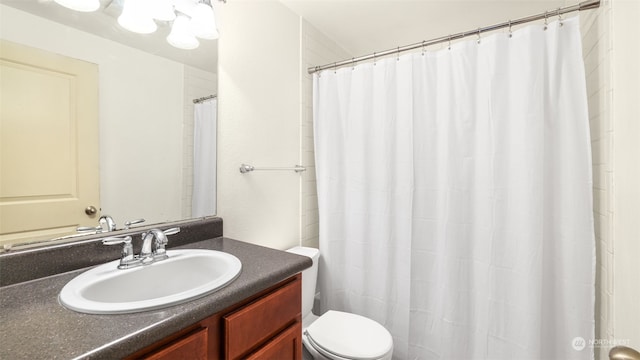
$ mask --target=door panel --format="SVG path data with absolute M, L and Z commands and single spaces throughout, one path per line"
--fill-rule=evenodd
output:
M 0 244 L 19 242 L 53 237 L 71 232 L 79 225 L 96 225 L 96 214 L 89 216 L 83 210 L 90 205 L 99 208 L 98 78 L 98 69 L 97 65 L 1 40 L 0 48 Z

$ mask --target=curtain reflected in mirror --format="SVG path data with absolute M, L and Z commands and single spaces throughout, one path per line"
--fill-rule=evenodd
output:
M 194 147 L 193 170 L 192 217 L 198 217 L 212 215 L 216 214 L 216 130 L 217 98 L 213 97 L 200 100 L 194 100 L 195 105 L 194 112 L 194 132 L 193 141 Z

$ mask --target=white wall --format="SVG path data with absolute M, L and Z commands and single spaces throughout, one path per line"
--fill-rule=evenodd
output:
M 112 215 L 120 226 L 124 221 L 143 217 L 150 223 L 182 219 L 183 157 L 183 118 L 185 114 L 185 88 L 189 88 L 190 76 L 185 79 L 185 65 L 128 47 L 0 4 L 0 38 L 97 64 L 99 68 L 99 110 L 100 132 L 100 160 L 101 206 L 104 213 Z
M 277 2 L 232 2 L 225 3 L 219 14 L 220 29 L 218 70 L 219 82 L 218 213 L 224 220 L 224 236 L 282 249 L 299 244 L 300 175 L 292 171 L 261 171 L 245 174 L 238 172 L 242 162 L 258 167 L 288 167 L 299 163 L 300 136 L 299 131 L 299 63 L 300 45 L 298 16 Z
M 225 236 L 280 249 L 298 245 L 317 246 L 317 208 L 311 120 L 311 78 L 305 71 L 309 63 L 329 59 L 344 53 L 330 40 L 307 24 L 297 15 L 277 1 L 228 2 L 220 8 L 219 81 L 218 213 L 224 220 Z M 243 162 L 257 167 L 287 167 L 299 164 L 307 166 L 307 172 L 298 174 L 292 171 L 258 171 L 240 175 L 239 168 Z

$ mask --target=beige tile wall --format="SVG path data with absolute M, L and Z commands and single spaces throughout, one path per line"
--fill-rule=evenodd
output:
M 612 152 L 613 128 L 611 103 L 612 99 L 611 58 L 612 46 L 610 36 L 611 4 L 604 1 L 599 9 L 581 13 L 581 29 L 583 36 L 583 54 L 585 65 L 591 134 L 593 175 L 594 220 L 596 243 L 596 339 L 614 339 L 611 309 L 613 302 L 613 219 L 614 214 L 613 203 L 613 173 Z M 599 346 L 595 351 L 596 359 L 607 359 L 608 348 Z
M 615 211 L 611 226 L 613 238 L 608 244 L 613 250 L 613 254 L 607 265 L 610 271 L 607 286 L 612 289 L 612 300 L 609 305 L 610 323 L 615 342 L 640 350 L 640 260 L 640 163 L 640 0 L 610 0 L 610 17 L 611 61 L 610 69 L 612 77 L 611 115 L 611 151 L 609 155 L 612 159 L 613 177 L 611 185 L 613 195 L 609 201 Z
M 639 181 L 640 176 L 640 126 L 638 122 L 640 111 L 639 101 L 640 97 L 640 44 L 637 40 L 640 36 L 640 3 L 635 0 L 603 0 L 599 9 L 581 13 L 581 18 L 592 144 L 594 216 L 596 243 L 596 331 L 595 358 L 604 360 L 608 359 L 608 352 L 614 345 L 626 345 L 640 350 L 640 262 L 640 224 L 638 220 L 640 205 Z
M 301 58 L 301 112 L 301 163 L 307 167 L 307 171 L 303 172 L 301 188 L 301 246 L 318 247 L 319 235 L 318 203 L 316 186 L 313 132 L 313 97 L 312 92 L 313 76 L 307 72 L 307 68 L 349 58 L 352 57 L 338 45 L 303 19 L 301 26 L 302 53 Z

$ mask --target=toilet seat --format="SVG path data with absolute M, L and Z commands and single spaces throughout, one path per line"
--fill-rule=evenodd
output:
M 353 360 L 351 359 L 345 358 L 333 353 L 331 353 L 324 349 L 313 341 L 309 336 L 306 330 L 303 334 L 303 343 L 307 350 L 311 350 L 308 348 L 310 347 L 318 354 L 322 356 L 327 359 L 334 360 Z M 313 359 L 317 359 L 316 355 Z
M 332 359 L 347 359 L 370 360 L 383 358 L 392 350 L 393 342 L 390 333 L 380 324 L 370 319 L 359 315 L 337 311 L 328 311 L 311 324 L 304 332 L 310 344 L 321 354 Z

